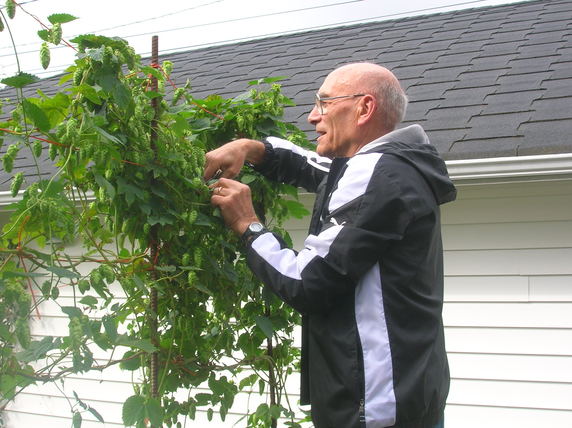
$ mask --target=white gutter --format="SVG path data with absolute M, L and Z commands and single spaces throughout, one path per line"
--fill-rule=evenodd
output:
M 560 179 L 572 179 L 572 153 L 560 154 L 506 157 L 446 161 L 449 174 L 455 184 L 480 184 L 484 182 L 523 181 L 536 181 Z M 23 199 L 21 191 L 14 199 L 9 191 L 0 191 L 0 208 Z
M 572 153 L 560 154 L 506 157 L 446 161 L 449 174 L 452 180 L 457 184 L 465 184 L 483 182 L 498 181 L 504 179 L 526 181 L 534 181 L 554 179 L 572 179 Z
M 17 202 L 21 201 L 23 197 L 23 189 L 13 198 L 10 191 L 0 191 L 0 208 L 4 207 Z M 87 191 L 86 196 L 87 200 L 95 200 L 95 196 L 93 191 Z

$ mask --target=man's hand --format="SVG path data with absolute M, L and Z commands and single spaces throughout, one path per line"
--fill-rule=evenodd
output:
M 250 188 L 246 185 L 231 179 L 221 178 L 211 186 L 212 192 L 211 203 L 220 208 L 224 220 L 227 226 L 239 235 L 243 234 L 251 223 L 259 221 L 253 207 Z
M 220 169 L 222 177 L 231 179 L 236 177 L 239 173 L 246 161 L 256 164 L 262 161 L 264 157 L 264 152 L 265 148 L 263 143 L 259 141 L 247 139 L 239 139 L 230 142 L 206 154 L 206 161 L 204 173 L 204 180 L 210 180 Z

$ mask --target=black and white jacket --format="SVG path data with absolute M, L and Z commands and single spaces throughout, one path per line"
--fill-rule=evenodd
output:
M 386 135 L 366 145 L 353 157 L 330 160 L 277 138 L 267 138 L 267 157 L 257 169 L 270 178 L 302 187 L 317 194 L 309 234 L 300 253 L 287 248 L 279 236 L 267 232 L 253 240 L 247 251 L 248 262 L 255 274 L 282 299 L 303 314 L 302 361 L 302 404 L 312 404 L 312 416 L 316 428 L 377 428 L 393 426 L 403 428 L 427 428 L 437 423 L 444 408 L 449 386 L 449 375 L 442 320 L 443 286 L 443 268 L 439 205 L 455 199 L 456 191 L 447 174 L 446 166 L 420 126 L 414 125 Z

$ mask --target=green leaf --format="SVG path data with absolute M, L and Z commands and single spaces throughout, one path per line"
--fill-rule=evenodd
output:
M 90 282 L 87 280 L 83 279 L 79 281 L 78 280 L 78 285 L 77 283 L 78 289 L 82 294 L 89 290 L 91 286 Z
M 18 377 L 13 375 L 3 374 L 0 378 L 0 395 L 3 399 L 7 400 L 11 400 L 15 394 L 15 390 L 18 385 Z
M 52 261 L 52 256 L 51 254 L 43 253 L 39 251 L 32 249 L 28 249 L 29 252 L 33 254 L 40 259 L 45 263 L 50 263 L 51 259 Z
M 216 377 L 211 372 L 211 375 L 208 380 L 208 385 L 212 392 L 217 395 L 221 395 L 223 394 L 225 389 L 222 381 L 216 379 Z
M 81 299 L 80 299 L 79 303 L 92 307 L 92 308 L 96 306 L 98 302 L 97 298 L 93 296 L 88 296 L 85 296 Z
M 167 265 L 163 266 L 155 266 L 155 270 L 163 272 L 171 273 L 176 272 L 176 266 L 172 265 Z
M 81 317 L 83 313 L 82 312 L 79 308 L 72 306 L 63 306 L 62 305 L 61 310 L 71 318 L 76 317 Z
M 118 337 L 117 330 L 114 317 L 110 315 L 106 315 L 102 317 L 102 323 L 107 334 L 109 338 L 112 342 L 116 341 Z
M 56 266 L 46 266 L 45 269 L 50 272 L 56 275 L 57 276 L 67 278 L 79 278 L 80 276 L 78 273 L 71 271 L 67 269 Z
M 135 275 L 134 274 L 132 278 L 139 291 L 140 291 L 145 294 L 145 293 L 149 292 L 145 283 L 139 276 Z
M 16 354 L 17 359 L 22 362 L 27 363 L 40 359 L 45 357 L 50 350 L 58 348 L 60 346 L 61 340 L 58 338 L 54 340 L 54 338 L 50 336 L 45 336 L 42 340 L 38 341 L 32 341 L 26 350 L 20 352 Z
M 276 77 L 268 77 L 250 81 L 247 83 L 250 85 L 260 85 L 264 83 L 269 84 L 273 83 L 277 81 L 283 80 L 287 78 L 287 76 L 278 76 Z
M 52 285 L 50 281 L 44 281 L 41 286 L 41 290 L 42 294 L 46 299 L 49 298 L 51 291 L 51 287 Z
M 87 410 L 100 422 L 102 423 L 106 423 L 105 422 L 103 418 L 97 410 L 89 406 Z
M 102 103 L 101 99 L 96 89 L 93 87 L 89 85 L 85 84 L 81 84 L 81 85 L 73 88 L 73 92 L 81 94 L 86 98 L 92 102 L 99 105 Z
M 122 360 L 119 364 L 120 368 L 124 370 L 133 371 L 139 369 L 141 366 L 141 360 L 139 356 L 133 357 L 140 352 L 131 350 L 124 353 Z
M 174 118 L 175 122 L 172 126 L 173 131 L 179 136 L 182 136 L 184 132 L 185 131 L 190 129 L 189 123 L 186 119 L 179 115 L 175 115 Z
M 192 129 L 196 132 L 197 132 L 209 129 L 211 126 L 211 120 L 207 118 L 200 118 L 190 122 L 190 125 Z
M 72 15 L 65 13 L 55 13 L 57 14 L 52 14 L 47 17 L 49 18 L 47 18 L 52 25 L 57 23 L 64 24 L 62 23 L 67 23 L 75 20 L 79 18 Z
M 271 320 L 267 317 L 261 316 L 257 316 L 255 319 L 257 325 L 264 333 L 268 338 L 272 338 L 274 331 L 274 327 Z
M 110 134 L 107 131 L 97 126 L 92 127 L 102 136 L 106 139 L 112 142 L 122 146 L 126 145 L 120 140 L 116 137 Z
M 287 209 L 290 216 L 300 219 L 310 214 L 309 212 L 302 203 L 297 201 L 291 200 L 284 200 L 283 202 Z
M 72 424 L 73 428 L 80 428 L 82 423 L 82 418 L 81 413 L 77 412 L 74 412 L 72 420 Z
M 47 275 L 44 273 L 29 272 L 11 271 L 13 272 L 8 271 L 3 273 L 4 278 L 16 278 L 20 277 L 35 278 L 45 276 Z
M 116 341 L 117 344 L 120 345 L 140 349 L 146 352 L 151 353 L 156 351 L 155 347 L 149 340 L 143 339 L 134 339 L 129 337 L 125 335 L 119 335 Z
M 149 91 L 144 92 L 144 95 L 148 98 L 150 99 L 162 97 L 164 95 L 160 93 L 155 91 L 147 90 Z
M 255 413 L 258 418 L 263 421 L 266 421 L 270 419 L 269 408 L 268 404 L 264 403 L 263 403 L 258 406 L 258 407 Z
M 252 93 L 253 92 L 250 91 L 240 94 L 232 99 L 233 102 L 235 103 L 244 101 L 248 100 L 252 97 Z M 252 81 L 255 82 L 257 81 Z
M 138 421 L 142 419 L 144 415 L 145 405 L 145 398 L 140 395 L 133 395 L 126 400 L 123 405 L 122 412 L 122 417 L 124 425 L 129 426 L 135 425 Z
M 94 173 L 94 178 L 97 183 L 100 187 L 103 187 L 108 195 L 109 195 L 110 199 L 114 199 L 116 193 L 115 189 L 112 184 L 108 181 L 101 175 L 96 173 L 95 175 Z
M 174 218 L 170 216 L 164 215 L 152 215 L 147 218 L 147 223 L 148 223 L 152 226 L 156 224 L 160 224 L 162 226 L 169 224 L 173 224 L 174 222 Z
M 210 296 L 213 296 L 213 292 L 211 290 L 195 281 L 196 282 L 192 284 L 192 287 Z
M 120 108 L 125 109 L 129 108 L 132 102 L 131 92 L 127 86 L 125 86 L 121 81 L 116 81 L 111 91 L 113 97 Z
M 164 412 L 158 399 L 150 397 L 145 406 L 146 413 L 151 423 L 151 426 L 162 426 L 163 419 L 164 415 Z
M 138 187 L 127 182 L 124 178 L 118 177 L 117 181 L 118 187 L 117 192 L 120 194 L 124 194 L 127 202 L 129 206 L 134 202 L 136 198 L 142 200 L 144 199 L 144 192 Z
M 280 406 L 275 405 L 271 405 L 270 408 L 270 415 L 272 419 L 277 419 L 279 418 L 281 414 L 281 410 Z
M 50 31 L 46 29 L 42 29 L 37 32 L 38 36 L 44 41 L 49 42 L 51 38 L 50 37 Z
M 27 116 L 31 119 L 33 123 L 40 131 L 45 132 L 49 131 L 51 127 L 49 119 L 42 109 L 32 102 L 27 99 L 22 100 L 22 105 Z
M 256 175 L 250 174 L 244 174 L 240 179 L 240 180 L 243 184 L 247 184 L 247 185 L 253 182 L 258 178 Z
M 141 68 L 141 72 L 147 75 L 151 75 L 155 77 L 160 80 L 163 78 L 161 71 L 153 67 L 149 66 L 144 66 L 142 67 Z
M 229 408 L 225 405 L 221 404 L 219 411 L 220 416 L 222 421 L 224 422 L 228 413 Z
M 39 80 L 37 76 L 22 72 L 20 72 L 14 76 L 2 79 L 0 83 L 16 88 L 22 88 L 26 86 Z
M 59 287 L 56 286 L 51 289 L 51 296 L 50 296 L 52 300 L 56 300 L 59 296 Z
M 245 388 L 245 387 L 254 385 L 254 384 L 258 379 L 258 375 L 254 374 L 252 374 L 247 377 L 242 379 L 239 384 L 239 389 L 242 390 Z
M 53 128 L 63 121 L 64 121 L 67 114 L 67 109 L 70 104 L 70 98 L 68 94 L 58 93 L 50 98 L 39 100 L 32 98 L 30 101 L 37 104 L 43 111 L 49 120 L 50 124 L 50 128 Z
M 87 404 L 84 403 L 79 397 L 76 391 L 72 391 L 75 398 L 78 403 L 83 409 L 87 409 L 88 408 Z
M 197 404 L 200 406 L 204 406 L 211 402 L 212 398 L 212 394 L 204 393 L 197 393 L 195 396 L 196 401 L 197 399 Z

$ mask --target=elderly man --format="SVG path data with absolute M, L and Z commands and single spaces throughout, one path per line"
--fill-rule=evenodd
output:
M 207 154 L 204 178 L 209 179 L 220 169 L 223 177 L 215 184 L 211 201 L 220 208 L 226 224 L 243 237 L 249 265 L 258 278 L 284 301 L 302 313 L 302 404 L 311 404 L 313 421 L 317 428 L 429 428 L 441 425 L 449 384 L 449 375 L 442 319 L 443 287 L 443 268 L 439 205 L 455 199 L 456 193 L 443 162 L 419 125 L 395 130 L 404 115 L 407 99 L 394 75 L 387 69 L 371 63 L 356 63 L 340 67 L 327 76 L 316 97 L 316 103 L 308 118 L 318 133 L 316 153 L 302 149 L 285 140 L 271 137 L 263 141 L 243 139 L 233 141 Z M 308 237 L 300 253 L 287 248 L 279 236 L 269 232 L 259 221 L 254 211 L 248 186 L 232 180 L 246 161 L 269 178 L 303 187 L 317 195 Z

